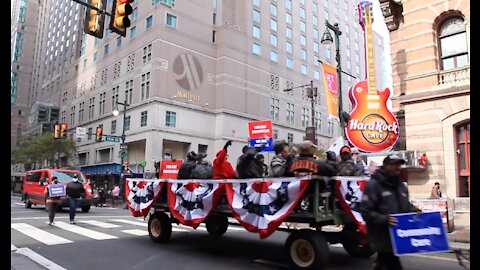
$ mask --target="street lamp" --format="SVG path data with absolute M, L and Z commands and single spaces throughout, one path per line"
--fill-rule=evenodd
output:
M 310 133 L 308 132 L 309 128 L 306 129 L 306 136 L 308 140 L 311 135 L 311 141 L 315 144 L 317 143 L 316 136 L 315 115 L 315 105 L 316 99 L 318 95 L 317 87 L 313 87 L 313 80 L 308 84 L 294 87 L 285 89 L 283 91 L 285 92 L 289 92 L 294 90 L 294 89 L 307 87 L 308 92 L 307 93 L 307 97 L 310 98 L 311 102 L 311 118 L 312 116 L 311 123 L 312 127 L 310 129 Z M 308 135 L 311 134 L 310 136 Z
M 350 119 L 349 114 L 343 111 L 342 87 L 341 73 L 342 75 L 340 52 L 340 46 L 339 37 L 342 33 L 337 22 L 332 25 L 326 20 L 325 23 L 326 29 L 322 37 L 321 42 L 323 45 L 328 46 L 333 43 L 333 39 L 329 29 L 333 31 L 335 35 L 336 54 L 337 70 L 337 75 L 339 98 L 338 115 L 339 115 L 341 131 L 346 126 L 346 122 Z
M 125 137 L 126 139 L 125 130 L 126 117 L 127 107 L 130 105 L 126 103 L 128 102 L 121 103 L 123 102 L 116 102 L 116 105 L 123 105 L 123 120 L 122 131 L 121 140 L 122 140 L 120 148 L 121 148 L 121 163 L 122 173 L 124 170 L 124 155 Z M 118 116 L 120 113 L 117 107 L 112 111 L 112 113 L 114 116 Z

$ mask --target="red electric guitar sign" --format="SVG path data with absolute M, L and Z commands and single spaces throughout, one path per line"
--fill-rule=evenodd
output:
M 361 81 L 355 84 L 349 91 L 349 97 L 352 103 L 351 119 L 348 122 L 345 129 L 345 133 L 348 140 L 352 145 L 365 152 L 380 152 L 391 148 L 397 141 L 399 137 L 399 126 L 398 121 L 394 114 L 387 108 L 387 103 L 391 91 L 387 88 L 382 91 L 376 89 L 374 59 L 372 29 L 373 16 L 372 13 L 372 3 L 367 1 L 363 1 L 358 4 L 359 14 L 359 22 L 365 33 L 365 40 L 367 64 L 367 80 Z

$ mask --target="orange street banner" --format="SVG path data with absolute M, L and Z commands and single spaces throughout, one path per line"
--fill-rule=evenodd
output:
M 324 86 L 326 93 L 327 108 L 330 116 L 339 119 L 338 114 L 338 79 L 337 72 L 335 67 L 325 62 L 322 63 L 323 71 L 323 76 Z

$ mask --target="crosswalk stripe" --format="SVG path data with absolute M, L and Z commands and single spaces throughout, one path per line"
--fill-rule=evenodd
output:
M 111 235 L 84 228 L 66 223 L 58 221 L 53 225 L 55 226 L 62 229 L 78 234 L 97 240 L 101 240 L 114 239 L 118 238 L 118 237 Z
M 84 223 L 95 226 L 103 228 L 117 228 L 121 227 L 121 226 L 114 224 L 104 222 L 93 220 L 79 220 L 79 222 Z
M 135 235 L 138 236 L 144 236 L 148 235 L 148 232 L 145 230 L 136 229 L 132 229 L 130 230 L 122 230 L 122 232 L 129 234 Z
M 12 223 L 11 226 L 14 229 L 34 239 L 47 245 L 53 245 L 71 243 L 73 242 L 69 240 L 58 236 L 43 230 L 37 228 L 26 223 Z
M 147 227 L 148 225 L 147 223 L 143 222 L 134 221 L 122 219 L 112 219 L 111 221 L 122 223 L 133 225 L 141 226 L 143 227 Z

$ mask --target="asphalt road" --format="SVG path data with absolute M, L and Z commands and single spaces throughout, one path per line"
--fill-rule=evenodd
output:
M 187 227 L 174 225 L 174 231 L 168 244 L 155 244 L 148 237 L 145 223 L 142 219 L 132 217 L 128 210 L 109 208 L 92 208 L 89 213 L 77 213 L 77 225 L 68 225 L 68 214 L 66 210 L 56 215 L 56 226 L 52 227 L 47 224 L 48 219 L 43 207 L 25 208 L 18 197 L 12 197 L 11 208 L 11 244 L 18 248 L 26 248 L 68 270 L 149 269 L 188 270 L 199 270 L 242 269 L 257 270 L 288 269 L 288 258 L 283 246 L 288 233 L 277 232 L 265 240 L 260 240 L 257 234 L 250 233 L 239 227 L 230 228 L 222 238 L 216 239 L 209 236 L 204 227 L 194 230 Z M 401 259 L 405 270 L 462 270 L 453 253 L 441 253 L 441 254 L 406 256 Z M 330 247 L 329 269 L 354 270 L 371 269 L 373 259 L 355 259 L 350 257 L 341 246 L 335 245 Z

